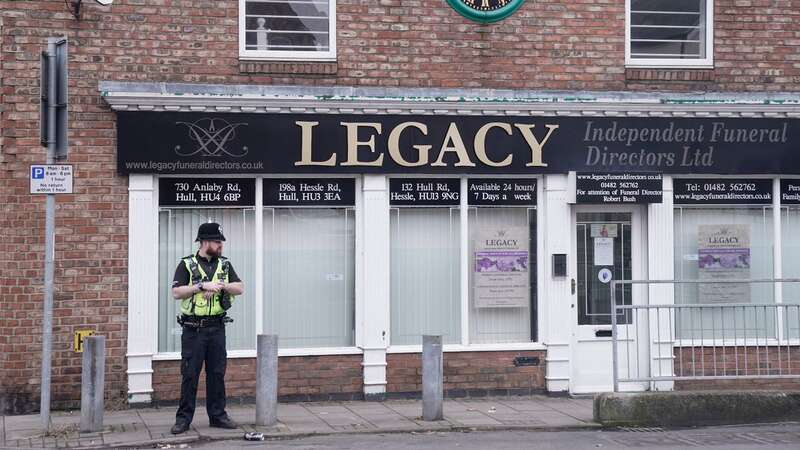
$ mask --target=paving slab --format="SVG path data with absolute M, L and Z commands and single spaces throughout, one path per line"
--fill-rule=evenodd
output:
M 227 439 L 240 438 L 244 435 L 244 430 L 240 428 L 232 429 L 227 429 L 207 427 L 197 427 L 196 429 L 198 433 L 202 438 L 216 440 L 223 439 Z
M 144 422 L 137 411 L 122 411 L 120 412 L 116 412 L 112 414 L 106 414 L 103 419 L 103 423 L 104 427 L 113 426 L 118 426 L 134 424 L 138 424 L 143 427 L 144 426 Z M 80 417 L 75 417 L 75 423 L 79 423 Z
M 535 416 L 536 419 L 543 422 L 545 426 L 552 427 L 576 427 L 588 425 L 591 422 L 586 422 L 565 414 L 558 412 L 542 412 Z
M 292 432 L 301 434 L 318 433 L 330 433 L 334 431 L 325 421 L 314 415 L 310 411 L 306 411 L 306 414 L 300 414 L 296 413 L 288 415 L 283 415 L 279 407 L 278 416 L 279 422 L 284 425 Z
M 167 423 L 169 424 L 147 426 L 151 439 L 160 439 L 176 437 L 170 432 L 173 423 Z M 199 438 L 199 434 L 193 425 L 187 432 L 180 436 L 189 436 Z
M 482 413 L 475 411 L 477 412 L 472 412 L 449 414 L 445 415 L 445 419 L 457 426 L 475 427 L 478 426 L 500 426 L 502 423 Z
M 396 430 L 418 430 L 422 429 L 418 424 L 402 415 L 388 408 L 382 404 L 367 404 L 351 402 L 345 405 L 349 410 L 377 428 Z
M 498 402 L 512 408 L 517 411 L 524 412 L 531 412 L 549 410 L 553 408 L 544 402 L 533 399 L 527 400 L 522 400 L 515 398 L 513 399 L 499 399 Z
M 306 408 L 333 429 L 339 431 L 349 431 L 375 429 L 377 428 L 361 417 L 351 411 L 343 405 L 310 405 Z
M 131 431 L 127 432 L 123 432 L 107 433 L 103 435 L 103 443 L 107 445 L 122 444 L 129 442 L 145 441 L 151 439 L 150 434 L 146 431 Z
M 477 411 L 486 414 L 494 415 L 499 413 L 514 414 L 519 414 L 519 412 L 510 407 L 499 402 L 492 402 L 484 401 L 482 402 L 464 402 L 462 405 L 466 407 L 466 411 Z M 456 403 L 448 405 L 448 411 L 452 412 L 455 409 Z

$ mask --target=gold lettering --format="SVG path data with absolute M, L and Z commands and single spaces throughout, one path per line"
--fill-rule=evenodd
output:
M 459 161 L 453 165 L 457 167 L 474 167 L 475 165 L 470 159 L 456 124 L 451 122 L 443 142 L 438 158 L 431 166 L 447 166 L 447 163 L 443 162 L 444 155 L 449 152 L 455 152 L 458 156 Z
M 313 128 L 320 123 L 315 121 L 314 122 L 296 121 L 296 125 L 301 126 L 301 159 L 293 164 L 296 166 L 336 166 L 336 154 L 331 155 L 329 159 L 325 161 L 313 161 L 312 153 L 313 145 L 312 147 Z
M 388 148 L 391 158 L 399 165 L 407 167 L 411 167 L 422 166 L 428 164 L 428 158 L 429 150 L 433 147 L 430 145 L 412 145 L 412 148 L 417 150 L 419 156 L 416 162 L 410 162 L 404 159 L 400 151 L 399 144 L 400 135 L 406 128 L 411 127 L 415 128 L 421 131 L 423 135 L 427 135 L 428 129 L 426 125 L 418 122 L 403 122 L 395 127 L 390 133 L 388 140 Z
M 531 161 L 530 163 L 526 164 L 526 167 L 532 167 L 536 166 L 541 167 L 545 167 L 548 165 L 543 162 L 542 156 L 543 152 L 543 147 L 547 142 L 554 130 L 559 128 L 559 125 L 544 125 L 548 130 L 547 134 L 541 142 L 534 136 L 531 130 L 535 127 L 535 125 L 529 124 L 514 124 L 521 132 L 532 152 Z
M 495 127 L 502 128 L 508 135 L 512 135 L 512 129 L 510 125 L 506 123 L 492 122 L 486 124 L 479 129 L 474 138 L 474 146 L 476 155 L 481 162 L 489 166 L 496 167 L 503 167 L 511 164 L 513 157 L 514 156 L 509 154 L 503 161 L 499 162 L 492 161 L 488 156 L 486 152 L 485 143 L 486 136 L 489 130 Z
M 358 151 L 360 146 L 367 146 L 373 154 L 375 151 L 375 134 L 371 135 L 368 141 L 358 141 L 358 131 L 359 127 L 370 127 L 376 130 L 379 135 L 381 132 L 381 123 L 352 123 L 340 122 L 341 125 L 347 128 L 347 160 L 340 165 L 345 166 L 381 166 L 383 161 L 383 154 L 373 161 L 360 161 L 358 158 Z

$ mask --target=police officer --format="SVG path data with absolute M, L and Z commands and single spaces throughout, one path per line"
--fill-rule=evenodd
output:
M 224 237 L 220 224 L 215 223 L 205 223 L 199 226 L 196 242 L 200 242 L 197 253 L 182 258 L 175 271 L 172 292 L 175 299 L 181 301 L 179 322 L 182 326 L 181 374 L 182 378 L 180 402 L 175 423 L 171 430 L 172 434 L 180 434 L 188 430 L 194 415 L 199 374 L 204 363 L 206 374 L 206 407 L 211 427 L 233 429 L 238 426 L 225 412 L 225 392 L 224 379 L 227 358 L 225 332 L 226 310 L 231 306 L 232 296 L 243 294 L 243 284 L 228 260 L 222 256 Z

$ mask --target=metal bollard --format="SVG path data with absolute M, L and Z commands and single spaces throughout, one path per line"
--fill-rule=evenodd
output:
M 256 419 L 255 424 L 259 426 L 272 426 L 277 423 L 278 361 L 278 335 L 258 335 L 257 340 Z
M 442 336 L 437 336 L 423 335 L 423 342 L 422 365 L 423 411 L 423 420 L 428 421 L 435 421 L 443 419 L 443 369 Z
M 92 336 L 84 338 L 82 361 L 81 411 L 80 432 L 100 432 L 103 428 L 104 402 L 104 379 L 105 357 L 105 336 Z

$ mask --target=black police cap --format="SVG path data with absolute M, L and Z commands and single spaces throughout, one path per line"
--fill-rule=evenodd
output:
M 198 230 L 197 237 L 195 241 L 202 241 L 206 240 L 215 241 L 224 241 L 226 240 L 222 232 L 222 227 L 217 223 L 210 222 L 201 224 Z

